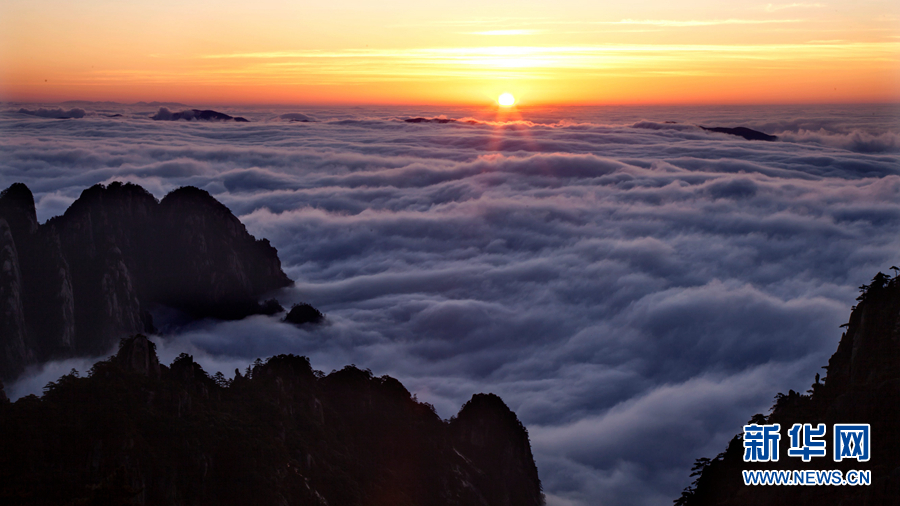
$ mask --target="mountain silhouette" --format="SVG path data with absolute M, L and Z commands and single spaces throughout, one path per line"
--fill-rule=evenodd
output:
M 300 325 L 311 323 L 321 323 L 324 319 L 324 315 L 308 303 L 295 304 L 284 318 L 284 322 Z
M 21 506 L 50 504 L 187 505 L 496 506 L 537 506 L 544 503 L 526 429 L 500 398 L 492 394 L 476 394 L 451 421 L 443 421 L 430 405 L 417 401 L 398 380 L 349 366 L 326 375 L 311 368 L 308 358 L 284 354 L 255 363 L 229 381 L 220 373 L 211 376 L 184 353 L 168 366 L 159 363 L 153 342 L 140 335 L 122 340 L 117 354 L 94 365 L 85 378 L 74 372 L 46 386 L 43 397 L 26 396 L 13 403 L 0 400 L 0 503 Z
M 159 201 L 138 185 L 117 183 L 94 186 L 83 191 L 63 215 L 52 218 L 42 225 L 37 222 L 33 195 L 26 185 L 17 182 L 0 194 L 0 379 L 14 378 L 29 364 L 62 357 L 103 353 L 124 336 L 154 331 L 150 310 L 163 306 L 173 308 L 193 318 L 239 319 L 252 314 L 272 314 L 281 310 L 275 301 L 259 304 L 260 295 L 293 284 L 283 271 L 276 251 L 266 239 L 255 239 L 229 210 L 205 191 L 191 187 L 178 188 Z
M 701 129 L 708 131 L 719 133 L 723 133 L 742 137 L 748 140 L 775 141 L 779 138 L 777 136 L 771 135 L 745 127 L 706 127 L 700 126 Z
M 436 123 L 443 124 L 454 123 L 459 120 L 447 118 L 434 118 L 414 117 L 410 118 L 404 119 L 405 122 L 410 123 Z
M 826 367 L 827 375 L 820 384 L 818 373 L 809 391 L 802 394 L 791 390 L 787 395 L 779 393 L 770 413 L 753 415 L 747 424 L 780 424 L 779 460 L 775 462 L 744 462 L 743 432 L 732 439 L 725 451 L 714 458 L 698 458 L 693 470 L 696 479 L 674 503 L 685 506 L 799 505 L 820 506 L 856 505 L 865 506 L 896 505 L 900 499 L 900 280 L 879 272 L 869 285 L 862 285 L 858 305 L 854 307 L 839 345 Z M 872 483 L 864 486 L 744 486 L 742 470 L 841 470 L 845 477 L 848 470 L 870 470 Z M 839 462 L 834 461 L 833 424 L 869 424 L 871 441 L 870 458 L 867 462 L 843 459 Z M 794 423 L 826 426 L 826 456 L 811 458 L 807 464 L 800 458 L 789 457 L 790 439 L 787 433 Z
M 191 120 L 206 121 L 225 121 L 248 122 L 250 121 L 242 117 L 234 117 L 227 114 L 211 110 L 188 109 L 178 112 L 173 112 L 165 107 L 160 107 L 157 113 L 149 118 L 154 120 L 173 121 L 182 120 L 193 121 Z
M 74 108 L 69 110 L 65 110 L 61 108 L 51 109 L 41 108 L 34 110 L 19 108 L 18 113 L 45 118 L 58 119 L 75 119 L 82 118 L 86 115 L 86 111 L 80 108 Z

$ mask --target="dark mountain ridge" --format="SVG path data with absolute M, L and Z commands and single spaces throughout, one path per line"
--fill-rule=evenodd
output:
M 838 348 L 825 367 L 828 373 L 821 384 L 818 373 L 810 389 L 803 395 L 792 390 L 786 395 L 779 393 L 770 413 L 754 415 L 747 424 L 780 424 L 779 462 L 744 462 L 743 433 L 736 435 L 723 453 L 712 459 L 698 459 L 693 470 L 697 478 L 674 503 L 685 506 L 709 505 L 726 506 L 758 505 L 867 506 L 900 504 L 900 278 L 878 273 L 869 285 L 863 285 L 858 305 L 854 307 Z M 743 483 L 741 470 L 836 470 L 871 470 L 872 484 L 865 486 L 748 486 Z M 834 461 L 832 432 L 834 423 L 870 424 L 871 454 L 867 462 L 852 460 Z M 805 463 L 799 458 L 787 457 L 791 442 L 786 432 L 794 423 L 826 424 L 826 455 Z
M 83 118 L 86 114 L 85 110 L 78 108 L 74 108 L 67 111 L 61 108 L 51 109 L 41 108 L 33 110 L 21 108 L 16 112 L 23 114 L 40 117 L 54 119 L 72 119 Z
M 326 375 L 311 368 L 308 358 L 282 354 L 256 363 L 230 381 L 219 373 L 211 377 L 188 355 L 182 354 L 169 367 L 159 364 L 153 343 L 141 335 L 122 340 L 118 354 L 94 365 L 85 378 L 74 372 L 46 386 L 44 397 L 27 396 L 14 403 L 0 400 L 0 501 L 4 504 L 226 505 L 455 506 L 539 506 L 544 500 L 526 429 L 500 398 L 492 394 L 475 394 L 450 421 L 441 420 L 430 405 L 418 402 L 399 381 L 350 366 Z
M 712 132 L 721 133 L 742 137 L 747 140 L 776 141 L 779 137 L 745 127 L 708 127 L 700 126 L 701 129 Z
M 281 308 L 276 304 L 260 305 L 261 294 L 293 284 L 282 271 L 277 251 L 264 239 L 256 240 L 227 208 L 203 190 L 191 187 L 179 188 L 158 201 L 139 185 L 115 183 L 94 186 L 85 190 L 66 212 L 41 225 L 37 222 L 33 194 L 24 184 L 17 183 L 0 193 L 0 378 L 9 379 L 17 375 L 29 364 L 67 356 L 103 353 L 124 336 L 154 331 L 150 310 L 160 305 L 174 308 L 193 318 L 239 319 L 251 314 L 270 313 Z
M 191 120 L 204 121 L 223 121 L 250 122 L 246 118 L 240 117 L 234 117 L 227 114 L 211 110 L 189 109 L 178 112 L 173 112 L 165 107 L 160 107 L 157 113 L 149 118 L 154 120 L 173 121 L 182 120 L 193 121 Z

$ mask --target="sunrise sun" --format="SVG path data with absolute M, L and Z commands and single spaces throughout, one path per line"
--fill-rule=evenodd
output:
M 515 104 L 515 98 L 512 94 L 508 93 L 503 93 L 498 97 L 498 101 L 499 105 L 505 107 L 509 107 Z

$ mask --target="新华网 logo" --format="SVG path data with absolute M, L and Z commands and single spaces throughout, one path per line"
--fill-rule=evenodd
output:
M 865 462 L 869 460 L 870 456 L 870 424 L 834 424 L 834 461 L 839 462 L 845 459 L 855 459 L 859 462 Z

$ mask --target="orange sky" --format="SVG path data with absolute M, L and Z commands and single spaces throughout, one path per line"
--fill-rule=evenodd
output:
M 0 99 L 18 101 L 111 100 L 123 102 L 160 100 L 199 104 L 228 103 L 485 104 L 508 90 L 523 104 L 900 102 L 900 2 L 872 0 L 792 3 L 697 1 L 653 1 L 613 6 L 594 1 L 387 1 L 337 0 L 319 3 L 280 0 L 230 1 L 4 0 L 0 5 Z

